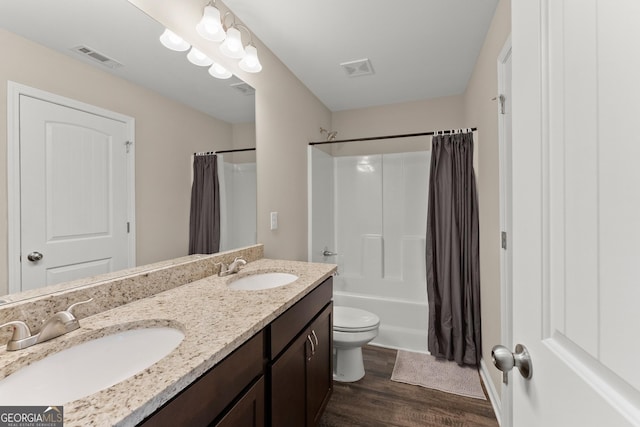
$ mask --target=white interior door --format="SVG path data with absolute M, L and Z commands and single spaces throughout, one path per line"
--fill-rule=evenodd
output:
M 511 152 L 512 138 L 512 53 L 510 37 L 498 58 L 498 86 L 500 97 L 498 104 L 499 116 L 500 162 L 500 208 L 501 252 L 500 256 L 501 276 L 501 333 L 502 345 L 513 348 L 512 337 L 512 253 L 513 249 L 512 210 L 512 156 Z M 509 382 L 502 384 L 501 395 L 501 427 L 512 427 L 512 394 Z
M 131 266 L 129 242 L 129 205 L 127 158 L 130 149 L 127 143 L 128 125 L 122 121 L 21 94 L 19 98 L 20 144 L 20 197 L 21 291 L 126 268 Z
M 514 371 L 511 375 L 514 397 L 514 426 L 617 426 L 640 425 L 640 372 L 637 368 L 640 351 L 640 268 L 640 166 L 640 144 L 637 127 L 640 116 L 640 3 L 636 0 L 523 0 L 512 3 L 513 81 L 513 259 L 514 325 L 513 342 L 527 345 L 533 364 L 533 377 L 527 381 Z

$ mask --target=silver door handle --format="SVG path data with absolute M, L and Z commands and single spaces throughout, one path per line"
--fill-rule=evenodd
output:
M 491 353 L 493 362 L 497 369 L 503 372 L 503 382 L 506 383 L 508 378 L 507 374 L 514 366 L 517 367 L 521 375 L 526 379 L 530 379 L 532 376 L 532 364 L 530 355 L 525 346 L 521 344 L 517 344 L 513 353 L 507 348 L 501 345 L 494 346 Z
M 322 254 L 326 257 L 333 256 L 337 256 L 338 254 L 334 252 L 328 251 L 330 250 L 325 249 Z
M 35 251 L 27 255 L 27 259 L 32 262 L 36 262 L 41 260 L 42 258 L 43 260 L 43 254 L 39 252 Z

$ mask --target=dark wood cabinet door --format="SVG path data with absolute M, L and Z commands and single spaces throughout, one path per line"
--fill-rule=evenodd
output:
M 333 371 L 332 367 L 333 361 L 332 336 L 332 303 L 329 306 L 325 308 L 315 321 L 310 325 L 309 332 L 314 344 L 314 352 L 307 359 L 307 421 L 306 426 L 316 426 L 331 395 L 333 382 Z
M 304 427 L 306 420 L 306 357 L 307 335 L 304 331 L 280 356 L 271 368 L 271 427 Z
M 265 383 L 262 376 L 243 396 L 215 426 L 218 427 L 265 427 Z

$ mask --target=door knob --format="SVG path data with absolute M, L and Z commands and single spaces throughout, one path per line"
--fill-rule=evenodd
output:
M 43 254 L 39 252 L 35 251 L 29 254 L 28 253 L 27 259 L 32 262 L 36 262 L 41 260 L 43 258 Z
M 507 348 L 501 345 L 494 346 L 491 353 L 493 362 L 497 369 L 503 372 L 503 381 L 506 385 L 508 381 L 508 373 L 514 366 L 517 367 L 521 375 L 526 379 L 530 379 L 532 376 L 532 364 L 529 352 L 523 344 L 517 344 L 515 348 L 515 352 L 512 352 Z

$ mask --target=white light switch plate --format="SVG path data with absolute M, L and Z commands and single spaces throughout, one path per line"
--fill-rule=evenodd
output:
M 270 229 L 273 230 L 277 230 L 278 228 L 278 212 L 271 212 L 270 215 Z

